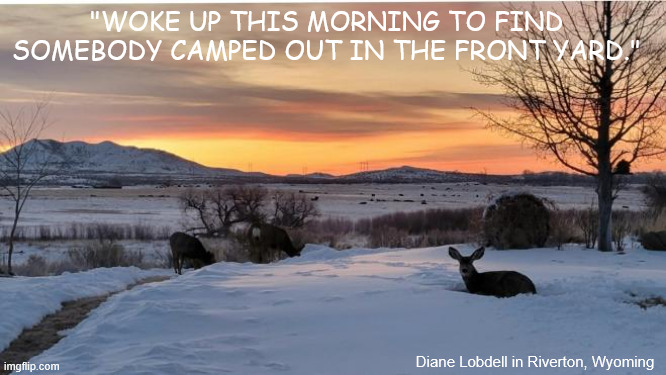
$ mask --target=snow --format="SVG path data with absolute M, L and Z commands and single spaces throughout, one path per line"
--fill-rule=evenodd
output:
M 32 255 L 41 257 L 49 263 L 65 261 L 69 259 L 68 253 L 71 249 L 84 248 L 96 243 L 96 240 L 74 240 L 72 241 L 34 241 L 20 242 L 16 243 L 12 261 L 14 265 L 25 264 Z M 162 262 L 167 253 L 169 255 L 171 251 L 167 240 L 144 241 L 132 240 L 120 240 L 116 243 L 121 246 L 130 253 L 142 253 L 144 264 L 156 264 Z M 0 255 L 4 255 L 4 249 L 1 249 Z
M 585 250 L 571 244 L 565 250 L 545 249 L 514 251 L 489 251 L 476 265 L 480 271 L 510 269 L 526 274 L 535 282 L 539 294 L 503 299 L 466 293 L 455 262 L 447 256 L 447 247 L 406 250 L 396 249 L 357 249 L 340 252 L 321 246 L 308 245 L 301 256 L 270 265 L 219 263 L 170 280 L 115 295 L 51 349 L 32 359 L 31 363 L 60 363 L 61 374 L 271 374 L 411 374 L 415 373 L 484 374 L 610 374 L 635 375 L 648 373 L 645 368 L 593 369 L 591 356 L 601 355 L 616 358 L 654 358 L 656 373 L 665 373 L 666 307 L 655 307 L 644 310 L 630 302 L 666 292 L 666 254 L 632 248 L 624 255 Z M 454 359 L 508 355 L 526 359 L 529 354 L 549 358 L 583 358 L 588 369 L 530 368 L 461 369 L 415 368 L 417 355 Z M 458 247 L 465 256 L 475 249 L 472 245 Z
M 28 227 L 45 225 L 67 227 L 72 223 L 142 224 L 177 229 L 184 226 L 182 208 L 177 198 L 188 188 L 160 188 L 141 186 L 121 189 L 93 189 L 41 188 L 34 191 L 24 208 L 19 225 Z M 342 217 L 350 219 L 366 218 L 399 211 L 406 212 L 440 208 L 460 208 L 486 206 L 491 198 L 518 189 L 514 186 L 491 184 L 486 185 L 470 183 L 444 183 L 438 184 L 310 184 L 303 185 L 279 184 L 265 184 L 266 188 L 298 192 L 302 191 L 310 197 L 318 197 L 317 204 L 323 217 Z M 588 207 L 596 201 L 594 189 L 587 187 L 561 186 L 533 186 L 523 188 L 537 196 L 549 199 L 561 208 Z M 645 208 L 644 196 L 637 187 L 633 186 L 620 192 L 615 204 L 616 209 L 640 210 Z M 0 212 L 11 212 L 11 199 L 0 199 Z M 11 225 L 11 215 L 3 215 L 0 219 L 0 226 Z M 420 204 L 422 200 L 427 200 L 427 205 Z
M 469 180 L 469 175 L 458 173 L 454 173 L 422 168 L 417 168 L 409 166 L 398 167 L 381 170 L 375 170 L 355 173 L 339 177 L 344 180 L 361 180 L 370 182 L 379 181 L 403 182 L 418 181 L 430 181 L 445 182 L 464 181 Z
M 2 296 L 2 319 L 0 319 L 0 350 L 4 350 L 14 338 L 18 336 L 24 328 L 32 327 L 39 322 L 41 318 L 60 309 L 62 302 L 87 297 L 95 296 L 124 289 L 128 285 L 146 277 L 172 274 L 164 270 L 141 270 L 134 267 L 128 268 L 102 268 L 80 273 L 67 273 L 59 276 L 47 277 L 17 277 L 0 279 L 0 296 Z
M 40 163 L 46 160 L 52 163 L 65 163 L 67 173 L 83 174 L 93 172 L 111 172 L 123 175 L 132 174 L 171 174 L 177 177 L 184 175 L 212 175 L 241 176 L 246 175 L 238 170 L 209 168 L 165 151 L 153 149 L 144 149 L 131 146 L 122 146 L 109 141 L 93 144 L 80 141 L 62 142 L 51 140 L 32 140 L 22 147 L 35 147 L 36 152 L 29 163 Z M 28 163 L 27 170 L 38 169 L 38 167 Z

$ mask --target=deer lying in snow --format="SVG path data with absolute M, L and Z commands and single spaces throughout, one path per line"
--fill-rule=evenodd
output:
M 486 272 L 478 273 L 472 262 L 483 257 L 485 249 L 482 247 L 478 249 L 470 256 L 466 257 L 462 256 L 457 249 L 449 246 L 449 254 L 453 259 L 458 260 L 460 273 L 467 288 L 470 293 L 500 297 L 511 297 L 523 293 L 527 293 L 536 294 L 536 289 L 532 281 L 526 276 L 515 271 L 500 271 Z
M 279 258 L 282 250 L 290 257 L 300 256 L 301 250 L 295 248 L 289 236 L 285 230 L 274 225 L 262 223 L 254 223 L 249 228 L 247 233 L 249 242 L 251 247 L 251 260 L 255 263 L 269 263 Z
M 172 253 L 174 270 L 178 274 L 182 274 L 183 263 L 185 259 L 189 260 L 192 266 L 196 269 L 215 263 L 215 257 L 211 252 L 207 251 L 199 239 L 182 232 L 176 232 L 171 235 L 169 240 Z

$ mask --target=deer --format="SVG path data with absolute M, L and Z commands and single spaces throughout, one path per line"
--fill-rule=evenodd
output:
M 515 271 L 504 271 L 478 272 L 474 266 L 473 262 L 482 258 L 486 249 L 482 247 L 474 251 L 471 256 L 462 256 L 458 250 L 449 246 L 449 256 L 459 262 L 459 270 L 468 291 L 473 294 L 486 295 L 498 297 L 512 297 L 521 294 L 536 294 L 536 289 L 534 284 L 527 276 Z
M 175 273 L 181 275 L 184 261 L 185 259 L 189 260 L 192 266 L 196 269 L 215 263 L 215 256 L 211 252 L 207 251 L 199 239 L 182 232 L 175 232 L 170 237 L 169 241 L 172 253 L 173 263 Z
M 269 263 L 279 257 L 280 251 L 284 251 L 289 257 L 295 257 L 300 256 L 302 248 L 298 249 L 294 246 L 289 236 L 285 230 L 272 224 L 262 223 L 253 223 L 248 229 L 247 236 L 252 249 L 252 261 L 255 263 Z

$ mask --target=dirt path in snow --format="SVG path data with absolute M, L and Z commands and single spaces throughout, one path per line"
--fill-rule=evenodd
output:
M 0 363 L 12 363 L 17 364 L 25 362 L 53 346 L 64 337 L 59 332 L 73 328 L 87 317 L 89 313 L 113 295 L 133 288 L 140 285 L 167 280 L 169 277 L 149 277 L 130 285 L 126 289 L 111 293 L 64 302 L 60 310 L 46 316 L 36 325 L 23 331 L 4 351 L 0 352 Z M 0 375 L 10 374 L 9 370 L 4 370 L 4 366 L 0 366 Z

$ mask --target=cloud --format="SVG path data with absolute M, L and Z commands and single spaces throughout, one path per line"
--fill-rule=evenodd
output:
M 424 102 L 395 95 L 369 95 L 302 90 L 279 89 L 267 87 L 233 86 L 206 90 L 165 88 L 165 94 L 159 97 L 137 98 L 142 104 L 138 106 L 127 98 L 109 98 L 115 102 L 111 112 L 99 104 L 100 120 L 116 129 L 149 136 L 153 134 L 192 135 L 236 135 L 260 133 L 274 137 L 300 137 L 304 139 L 325 139 L 372 136 L 407 131 L 454 131 L 480 125 L 461 119 L 430 111 L 446 109 L 463 109 L 461 103 L 470 104 L 478 97 L 465 94 L 463 100 L 453 93 L 442 93 L 443 99 L 436 92 L 422 98 Z M 481 103 L 486 101 L 485 96 L 479 96 Z M 446 98 L 453 99 L 450 104 Z
M 6 103 L 46 94 L 53 94 L 53 111 L 59 120 L 51 131 L 71 137 L 92 138 L 147 137 L 162 135 L 186 137 L 207 136 L 249 136 L 313 140 L 349 139 L 417 131 L 453 131 L 481 126 L 469 119 L 469 114 L 461 114 L 471 107 L 501 109 L 501 95 L 430 90 L 405 92 L 374 91 L 370 81 L 366 90 L 342 92 L 328 87 L 325 82 L 316 87 L 306 88 L 295 83 L 278 83 L 262 70 L 262 66 L 284 66 L 287 62 L 277 61 L 272 65 L 253 65 L 237 62 L 176 62 L 162 56 L 155 62 L 112 61 L 86 62 L 14 61 L 13 42 L 18 39 L 75 39 L 84 32 L 87 39 L 135 38 L 157 38 L 153 32 L 110 34 L 105 31 L 101 21 L 91 22 L 86 7 L 66 6 L 41 6 L 36 7 L 14 7 L 11 11 L 0 13 L 0 21 L 9 26 L 0 35 L 0 99 Z M 199 34 L 183 30 L 176 34 L 159 34 L 169 42 L 176 38 L 192 39 L 269 37 L 275 45 L 284 45 L 288 39 L 308 37 L 303 33 L 309 11 L 314 9 L 376 11 L 385 10 L 385 6 L 373 4 L 293 5 L 301 14 L 301 29 L 293 33 L 240 33 L 229 23 L 212 33 Z M 448 8 L 473 9 L 476 5 L 447 4 L 402 4 L 398 8 L 413 12 L 434 9 L 448 19 Z M 343 70 L 338 62 L 313 62 L 330 83 L 340 76 L 353 73 Z M 282 6 L 248 5 L 237 9 L 287 9 Z M 321 36 L 349 39 L 358 35 L 347 32 L 326 34 Z M 245 80 L 249 67 L 258 73 L 261 79 Z M 408 32 L 400 35 L 408 38 L 425 38 L 421 33 Z M 449 24 L 438 38 L 454 35 Z M 203 10 L 205 6 L 182 6 L 181 10 Z M 109 9 L 146 9 L 145 5 L 133 7 L 109 7 Z M 220 5 L 219 10 L 228 11 L 232 6 Z M 151 7 L 149 9 L 174 9 L 170 7 Z M 183 16 L 181 24 L 188 22 L 188 17 Z
M 463 161 L 472 163 L 477 162 L 502 163 L 512 159 L 530 158 L 534 159 L 534 152 L 523 147 L 519 144 L 490 145 L 481 142 L 464 145 L 449 146 L 445 148 L 437 150 L 423 150 L 412 156 L 407 156 L 399 159 L 408 163 L 417 163 L 430 162 L 437 163 L 456 162 Z

